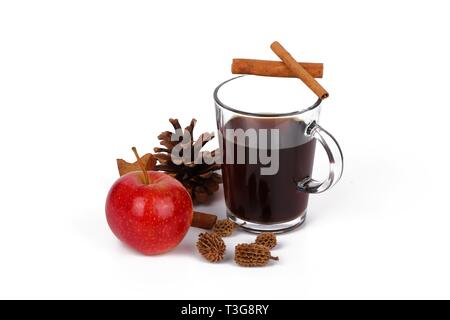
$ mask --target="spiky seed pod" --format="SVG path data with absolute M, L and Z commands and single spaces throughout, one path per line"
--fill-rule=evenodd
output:
M 253 267 L 264 266 L 271 260 L 279 260 L 278 257 L 271 257 L 270 249 L 264 246 L 256 244 L 238 244 L 235 248 L 235 262 L 239 265 L 245 267 Z
M 266 232 L 258 235 L 255 242 L 257 244 L 262 245 L 270 249 L 273 249 L 277 244 L 277 239 L 274 233 Z
M 222 237 L 226 237 L 231 235 L 232 234 L 235 227 L 235 223 L 232 221 L 228 219 L 223 219 L 225 220 L 218 220 L 215 225 L 213 229 L 213 231 Z
M 196 245 L 199 252 L 202 256 L 210 262 L 216 262 L 221 261 L 224 257 L 226 246 L 223 240 L 218 234 L 214 233 L 200 233 L 199 237 Z

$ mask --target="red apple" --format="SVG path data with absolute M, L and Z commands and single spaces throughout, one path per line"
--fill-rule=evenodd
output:
M 131 172 L 118 179 L 110 189 L 106 202 L 106 215 L 109 226 L 115 235 L 122 241 L 131 247 L 146 255 L 152 255 L 166 252 L 177 246 L 185 236 L 190 226 L 193 215 L 193 207 L 190 195 L 179 181 L 164 173 L 146 170 L 147 176 L 142 172 Z

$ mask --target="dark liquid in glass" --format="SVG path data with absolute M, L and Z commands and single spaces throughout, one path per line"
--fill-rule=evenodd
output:
M 308 194 L 298 191 L 297 182 L 312 175 L 315 147 L 315 140 L 305 136 L 306 123 L 292 119 L 236 117 L 232 119 L 225 125 L 225 129 L 241 129 L 246 130 L 250 128 L 255 129 L 278 129 L 280 139 L 279 150 L 268 150 L 272 152 L 279 151 L 279 169 L 275 175 L 261 175 L 261 168 L 270 166 L 258 163 L 254 164 L 248 164 L 248 156 L 253 148 L 257 148 L 258 144 L 245 144 L 246 164 L 237 164 L 237 139 L 227 143 L 225 133 L 223 133 L 222 145 L 223 155 L 226 160 L 227 148 L 234 147 L 234 164 L 224 163 L 223 168 L 224 192 L 227 207 L 233 215 L 250 222 L 269 224 L 281 223 L 291 221 L 297 218 L 306 210 L 308 202 Z

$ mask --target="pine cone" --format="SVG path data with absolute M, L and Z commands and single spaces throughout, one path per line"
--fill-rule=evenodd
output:
M 220 236 L 215 233 L 201 233 L 198 240 L 196 245 L 199 252 L 202 256 L 210 262 L 216 262 L 221 261 L 224 257 L 226 246 L 224 242 Z
M 261 245 L 262 245 L 270 249 L 274 248 L 277 244 L 277 239 L 274 233 L 273 233 L 265 232 L 267 233 L 262 233 L 257 236 L 255 243 Z
M 219 235 L 219 236 L 224 237 L 230 236 L 232 234 L 235 227 L 235 223 L 232 221 L 228 219 L 223 219 L 225 220 L 218 220 L 215 225 L 213 229 L 213 231 Z
M 253 267 L 264 266 L 271 260 L 279 260 L 278 257 L 271 257 L 270 249 L 264 246 L 256 244 L 238 244 L 235 249 L 235 260 L 238 265 L 246 267 Z
M 158 147 L 154 148 L 155 153 L 154 157 L 158 160 L 159 164 L 155 166 L 155 170 L 164 171 L 179 180 L 187 189 L 195 203 L 206 203 L 211 195 L 219 189 L 219 184 L 222 183 L 222 176 L 213 171 L 221 169 L 221 164 L 215 164 L 212 160 L 216 156 L 217 150 L 210 152 L 201 150 L 205 144 L 214 138 L 214 133 L 203 133 L 195 142 L 193 139 L 193 132 L 196 122 L 195 118 L 183 131 L 177 119 L 168 119 L 176 132 L 166 131 L 158 136 L 160 143 L 164 148 Z M 197 161 L 204 159 L 201 163 Z

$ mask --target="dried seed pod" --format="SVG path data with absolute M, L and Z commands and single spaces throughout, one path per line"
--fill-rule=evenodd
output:
M 211 262 L 217 262 L 223 259 L 225 253 L 226 247 L 224 242 L 220 236 L 215 233 L 200 233 L 199 237 L 196 245 L 199 252 L 204 258 Z
M 270 249 L 274 248 L 277 244 L 277 239 L 274 233 L 266 232 L 267 233 L 262 233 L 257 236 L 255 243 L 261 245 L 262 245 Z
M 215 225 L 213 231 L 222 237 L 226 237 L 231 235 L 232 234 L 235 227 L 235 223 L 232 221 L 228 219 L 223 219 L 225 220 L 218 220 Z
M 264 246 L 257 244 L 238 244 L 235 249 L 235 260 L 238 265 L 246 267 L 252 267 L 263 266 L 267 264 L 271 260 L 279 260 L 278 257 L 271 257 L 270 249 Z

